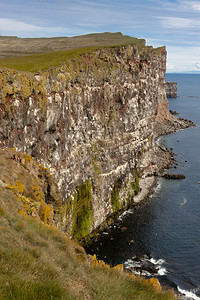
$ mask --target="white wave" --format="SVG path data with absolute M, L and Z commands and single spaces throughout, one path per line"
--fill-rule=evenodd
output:
M 132 214 L 133 212 L 133 210 L 131 209 L 129 209 L 127 210 L 121 214 L 118 218 L 119 221 L 122 221 L 124 217 L 128 214 Z
M 163 265 L 165 262 L 165 260 L 163 259 L 159 259 L 157 260 L 153 258 L 152 257 L 149 261 L 153 264 L 158 267 L 158 273 L 160 276 L 164 276 L 167 272 L 166 268 L 163 267 Z
M 152 276 L 152 274 L 148 272 L 143 270 L 144 271 L 139 272 L 141 271 L 136 271 L 132 272 L 136 275 L 143 276 Z
M 164 261 L 166 260 L 160 259 L 156 260 L 153 258 L 152 257 L 149 261 L 155 265 L 161 265 L 166 262 Z
M 164 268 L 160 268 L 158 271 L 158 273 L 160 276 L 164 276 L 167 272 L 168 271 Z
M 192 292 L 182 289 L 178 286 L 177 288 L 180 293 L 184 295 L 189 299 L 200 300 L 200 297 L 199 297 Z
M 162 137 L 161 137 L 157 139 L 156 142 L 156 143 L 159 147 L 161 142 Z
M 155 195 L 156 194 L 158 194 L 162 188 L 162 182 L 159 180 L 156 186 L 154 187 L 153 194 L 152 194 L 149 196 L 153 198 Z
M 149 276 L 156 275 L 164 276 L 168 271 L 166 269 L 163 265 L 165 262 L 165 260 L 163 259 L 159 259 L 157 260 L 153 258 L 149 258 L 146 256 L 142 257 L 138 260 L 135 258 L 137 258 L 136 256 L 131 259 L 128 259 L 124 264 L 125 268 L 130 269 L 132 269 L 133 273 L 137 275 Z M 152 264 L 156 271 L 151 273 L 146 270 L 145 268 L 138 271 L 137 269 L 141 267 L 142 265 L 145 266 L 145 265 L 150 268 L 152 267 L 147 264 L 150 262 Z
M 184 196 L 184 201 L 179 204 L 182 206 L 184 206 L 187 202 L 187 200 Z

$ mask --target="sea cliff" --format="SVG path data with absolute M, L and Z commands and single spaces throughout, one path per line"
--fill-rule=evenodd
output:
M 168 98 L 176 98 L 177 96 L 177 83 L 175 82 L 166 82 L 166 94 Z
M 69 235 L 80 240 L 99 229 L 139 199 L 141 188 L 150 179 L 159 174 L 168 163 L 171 155 L 167 150 L 159 147 L 156 142 L 157 137 L 164 133 L 168 133 L 180 128 L 189 126 L 185 120 L 178 120 L 169 113 L 165 89 L 166 55 L 165 47 L 156 49 L 142 45 L 126 45 L 100 48 L 84 52 L 77 58 L 72 58 L 62 65 L 47 70 L 39 74 L 25 73 L 1 68 L 0 75 L 0 148 L 14 148 L 33 157 L 54 175 L 61 193 L 62 203 L 55 201 L 55 197 L 49 197 L 46 201 L 53 206 L 55 224 Z

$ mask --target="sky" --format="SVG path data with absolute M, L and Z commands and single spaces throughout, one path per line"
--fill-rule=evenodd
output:
M 167 72 L 171 73 L 193 72 L 200 73 L 200 1 L 178 0 L 75 0 L 0 0 L 0 35 L 24 37 L 42 37 L 71 36 L 80 35 L 97 32 L 121 32 L 125 35 L 146 39 L 147 45 L 151 45 L 157 47 L 165 45 L 168 53 L 167 64 Z

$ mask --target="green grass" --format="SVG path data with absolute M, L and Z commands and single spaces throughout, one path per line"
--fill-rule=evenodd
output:
M 39 73 L 50 68 L 56 67 L 61 65 L 70 59 L 80 59 L 80 57 L 83 53 L 87 53 L 98 49 L 104 47 L 109 47 L 132 44 L 144 45 L 146 40 L 134 38 L 129 36 L 124 36 L 120 33 L 103 33 L 101 34 L 92 34 L 84 36 L 80 36 L 71 38 L 31 39 L 25 39 L 14 38 L 10 39 L 11 44 L 9 48 L 4 50 L 6 56 L 0 59 L 0 68 L 4 68 L 13 69 L 26 72 Z M 21 51 L 11 50 L 13 43 L 20 48 L 21 46 Z M 52 48 L 52 43 L 57 45 L 58 44 L 57 48 Z M 29 54 L 34 52 L 34 48 L 37 54 L 29 55 Z M 1 45 L 1 36 L 0 38 L 0 47 Z M 60 49 L 59 48 L 63 51 L 55 51 Z M 25 49 L 29 48 L 29 52 Z M 2 37 L 2 41 L 3 39 L 6 37 Z M 16 42 L 12 41 L 14 40 L 16 39 Z M 44 46 L 47 44 L 49 46 Z
M 84 299 L 89 300 L 116 300 L 134 299 L 155 300 L 157 299 L 170 300 L 176 299 L 172 292 L 158 292 L 152 287 L 145 284 L 143 279 L 139 277 L 131 278 L 128 274 L 113 270 L 90 266 L 88 258 L 83 248 L 77 243 L 69 238 L 54 226 L 46 225 L 40 221 L 28 216 L 20 215 L 16 212 L 19 210 L 19 200 L 14 189 L 5 187 L 5 182 L 15 183 L 15 175 L 21 171 L 26 172 L 23 166 L 16 168 L 16 162 L 12 159 L 7 160 L 13 152 L 16 156 L 16 151 L 6 149 L 6 151 L 1 150 L 0 161 L 0 251 L 0 300 L 55 300 L 76 299 L 80 300 Z M 26 190 L 27 183 L 32 180 L 32 172 L 27 172 L 25 177 L 22 172 L 20 179 Z M 86 200 L 90 198 L 88 194 L 88 188 L 80 192 L 85 194 Z M 33 160 L 30 165 L 34 164 Z
M 12 300 L 17 300 L 72 299 L 110 299 L 144 299 L 148 300 L 165 299 L 175 299 L 172 293 L 168 292 L 159 293 L 149 286 L 144 285 L 143 280 L 138 278 L 134 280 L 126 274 L 120 273 L 110 269 L 107 270 L 99 267 L 90 267 L 87 261 L 87 257 L 83 249 L 79 245 L 72 241 L 67 239 L 64 234 L 57 229 L 43 224 L 35 220 L 21 216 L 15 216 L 1 209 L 0 220 L 1 243 L 0 248 L 0 282 L 0 299 Z
M 1 50 L 0 57 L 7 57 L 22 56 L 27 55 L 33 53 L 42 53 L 55 51 L 66 50 L 74 49 L 82 47 L 93 47 L 106 46 L 131 43 L 135 44 L 138 43 L 145 45 L 145 39 L 140 39 L 134 38 L 130 36 L 124 35 L 119 32 L 113 33 L 106 32 L 102 33 L 94 33 L 80 36 L 70 37 L 63 37 L 41 38 L 23 38 L 4 36 L 0 36 L 0 46 Z
M 36 73 L 39 73 L 50 68 L 56 67 L 65 63 L 67 60 L 75 58 L 74 59 L 80 58 L 80 55 L 84 53 L 89 52 L 96 49 L 97 48 L 82 48 L 80 49 L 71 50 L 63 51 L 46 53 L 20 57 L 5 58 L 0 60 L 0 68 L 4 68 L 13 69 L 20 71 Z

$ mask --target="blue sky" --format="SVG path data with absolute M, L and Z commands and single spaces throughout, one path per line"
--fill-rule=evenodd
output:
M 155 48 L 166 44 L 168 55 L 167 72 L 200 72 L 200 1 L 178 0 L 91 0 L 31 0 L 0 0 L 0 35 L 13 35 L 21 37 L 38 37 L 69 36 L 80 35 L 95 32 L 116 32 L 121 31 L 123 34 L 146 39 L 148 45 L 153 45 Z

